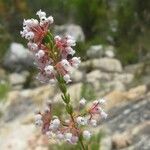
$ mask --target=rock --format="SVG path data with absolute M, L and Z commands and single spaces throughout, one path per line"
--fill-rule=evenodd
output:
M 94 46 L 90 46 L 90 47 L 87 51 L 87 56 L 90 58 L 99 58 L 103 56 L 104 54 L 104 47 L 101 45 L 92 45 Z
M 114 51 L 114 47 L 113 46 L 109 46 L 97 45 L 94 45 L 90 46 L 91 47 L 87 50 L 87 54 L 88 58 L 99 58 L 104 57 L 113 58 L 115 56 Z
M 140 63 L 136 64 L 125 66 L 124 70 L 125 68 L 125 72 L 131 73 L 134 74 L 141 74 L 142 70 L 143 72 L 144 63 Z
M 122 66 L 119 60 L 111 58 L 102 58 L 97 61 L 96 59 L 93 63 L 93 65 L 98 68 L 106 71 L 115 72 L 122 72 Z
M 146 95 L 142 98 L 140 98 L 136 101 L 127 101 L 123 103 L 120 104 L 122 105 L 117 105 L 109 110 L 108 112 L 109 116 L 107 121 L 106 119 L 107 124 L 106 124 L 108 128 L 109 129 L 111 130 L 110 135 L 113 131 L 113 133 L 120 133 L 124 132 L 128 129 L 134 128 L 134 127 L 140 123 L 143 123 L 145 121 L 149 121 L 150 117 L 149 119 L 150 101 L 150 95 Z
M 42 136 L 40 132 L 38 132 L 39 130 L 35 128 L 34 124 L 29 124 L 25 125 L 21 124 L 17 121 L 13 122 L 12 122 L 6 125 L 2 128 L 0 130 L 1 133 L 0 140 L 1 149 L 6 150 L 41 150 L 48 150 L 48 139 L 44 136 Z
M 112 58 L 102 58 L 98 59 L 95 59 L 89 60 L 85 62 L 82 63 L 80 67 L 81 69 L 85 69 L 89 68 L 94 69 L 100 69 L 101 71 L 112 72 L 122 72 L 123 69 L 120 61 L 116 59 Z
M 148 94 L 143 95 L 143 97 L 135 101 L 128 101 L 120 103 L 120 105 L 117 105 L 109 110 L 107 113 L 108 113 L 108 118 L 101 124 L 104 125 L 108 130 L 109 128 L 109 133 L 107 133 L 107 136 L 109 136 L 112 138 L 112 142 L 113 148 L 111 149 L 119 149 L 124 148 L 124 150 L 132 150 L 134 149 L 139 150 L 144 149 L 149 150 L 150 148 L 149 140 L 150 136 L 150 129 L 149 131 L 150 119 L 149 113 L 150 107 L 150 93 L 146 93 Z
M 86 75 L 87 81 L 90 82 L 95 82 L 96 80 L 103 81 L 103 82 L 106 81 L 110 81 L 112 77 L 111 76 L 110 74 L 103 72 L 102 72 L 99 70 L 95 70 L 91 72 Z
M 129 73 L 125 73 L 121 74 L 115 73 L 113 77 L 115 81 L 120 81 L 125 84 L 128 84 L 132 82 L 134 78 L 134 75 Z
M 39 88 L 25 90 L 19 91 L 18 90 L 9 92 L 7 97 L 6 104 L 4 106 L 6 111 L 5 112 L 3 116 L 3 121 L 4 119 L 7 123 L 8 122 L 17 118 L 24 116 L 26 116 L 31 112 L 33 113 L 37 106 L 39 107 L 40 105 L 41 107 L 43 106 L 43 102 L 54 96 L 56 90 L 55 87 L 53 87 L 49 85 L 44 85 L 46 86 L 37 87 Z
M 148 142 L 150 138 L 150 121 L 145 121 L 132 128 L 131 130 L 127 131 L 126 132 L 132 136 L 132 146 L 131 146 L 125 150 L 134 150 L 132 149 L 141 150 L 149 150 L 150 148 L 150 143 Z
M 21 125 L 17 122 L 10 123 L 12 124 L 10 125 L 5 126 L 5 128 L 1 129 L 1 133 L 0 140 L 1 149 L 6 150 L 24 150 L 28 148 L 29 148 L 28 141 L 30 137 L 33 133 L 35 128 L 34 129 L 34 125 Z
M 114 51 L 114 47 L 112 46 L 107 46 L 106 48 L 105 46 L 105 51 L 104 56 L 111 58 L 115 57 Z
M 66 25 L 62 25 L 60 26 L 56 25 L 54 28 L 54 32 L 57 36 L 57 34 L 62 35 L 70 35 L 77 41 L 84 42 L 85 38 L 85 36 L 82 29 L 79 25 L 71 24 L 64 24 Z
M 74 69 L 71 75 L 72 82 L 74 82 L 72 83 L 76 82 L 74 83 L 82 81 L 83 75 L 84 74 L 80 71 L 76 69 Z
M 13 87 L 16 86 L 20 85 L 22 87 L 24 83 L 25 83 L 28 76 L 29 76 L 29 72 L 25 71 L 21 73 L 14 73 L 10 74 L 8 78 L 9 78 L 9 81 L 10 83 Z
M 24 46 L 22 44 L 18 43 L 12 43 L 10 46 L 10 48 L 4 57 L 4 63 L 3 61 L 4 66 L 12 71 L 18 71 L 24 69 L 26 67 L 33 66 L 33 58 L 32 54 L 27 50 L 29 49 L 24 48 Z
M 146 93 L 147 91 L 147 86 L 145 85 L 140 85 L 136 87 L 129 90 L 129 92 L 127 94 L 127 98 L 131 100 L 136 100 L 143 97 Z
M 116 134 L 112 136 L 112 144 L 114 149 L 119 149 L 129 147 L 127 146 L 131 145 L 132 141 L 131 140 L 131 135 L 124 133 L 126 134 Z
M 105 98 L 107 101 L 107 106 L 106 104 L 105 109 L 109 109 L 112 108 L 117 105 L 121 103 L 126 100 L 127 100 L 126 93 L 118 90 L 114 91 L 113 91 L 106 95 Z
M 119 90 L 115 90 L 111 92 L 105 96 L 105 99 L 107 99 L 107 102 L 106 109 L 114 108 L 113 107 L 118 105 L 122 103 L 122 102 L 129 101 L 135 101 L 140 98 L 141 98 L 146 94 L 147 88 L 145 85 L 140 85 L 142 86 L 138 86 L 129 90 L 130 91 L 121 91 L 118 89 Z

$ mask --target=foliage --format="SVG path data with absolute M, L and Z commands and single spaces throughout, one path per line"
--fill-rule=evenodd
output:
M 56 24 L 63 24 L 67 22 L 81 25 L 86 36 L 86 43 L 79 43 L 77 46 L 79 50 L 78 52 L 84 56 L 83 60 L 86 60 L 86 51 L 89 45 L 96 44 L 102 44 L 106 45 L 110 44 L 115 46 L 118 58 L 122 61 L 124 65 L 129 64 L 135 63 L 142 60 L 146 56 L 149 51 L 149 42 L 150 34 L 149 30 L 150 24 L 150 16 L 149 18 L 150 10 L 150 1 L 146 0 L 118 0 L 114 1 L 104 0 L 94 0 L 90 1 L 84 0 L 47 0 L 43 1 L 37 0 L 14 0 L 16 1 L 0 0 L 0 44 L 1 48 L 0 53 L 0 57 L 1 59 L 8 48 L 10 42 L 13 41 L 22 43 L 22 39 L 20 38 L 19 33 L 22 22 L 22 18 L 31 17 L 36 10 L 42 9 L 46 11 L 51 13 L 56 19 Z
M 2 100 L 6 97 L 8 92 L 10 88 L 8 83 L 4 81 L 1 81 L 0 84 L 0 100 Z

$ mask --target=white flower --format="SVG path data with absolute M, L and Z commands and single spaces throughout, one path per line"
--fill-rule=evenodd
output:
M 42 115 L 40 114 L 36 114 L 35 117 L 35 121 L 41 120 L 42 119 Z
M 35 55 L 38 59 L 42 58 L 45 54 L 46 53 L 42 50 L 39 50 Z
M 75 50 L 74 50 L 70 47 L 66 47 L 65 49 L 68 54 L 73 55 L 75 54 Z
M 73 67 L 78 68 L 78 67 L 81 62 L 80 57 L 74 57 L 71 59 L 72 65 Z
M 106 102 L 106 100 L 104 99 L 100 99 L 98 100 L 100 104 L 105 104 Z
M 60 133 L 59 134 L 58 132 L 57 137 L 59 140 L 63 140 L 64 138 L 64 134 Z
M 21 36 L 24 37 L 25 37 L 28 32 L 29 31 L 25 29 L 22 31 L 20 31 Z
M 78 137 L 76 136 L 72 136 L 71 140 L 71 144 L 76 144 L 78 141 Z
M 44 16 L 43 15 L 40 19 L 40 23 L 42 23 L 40 25 L 43 23 L 47 22 L 47 18 Z
M 34 33 L 32 32 L 28 32 L 27 34 L 26 32 L 25 38 L 28 40 L 32 40 L 34 37 Z
M 50 24 L 52 24 L 54 21 L 53 17 L 51 16 L 50 15 L 47 19 Z
M 98 99 L 97 101 L 96 99 L 94 102 L 93 100 L 93 105 L 95 105 L 99 103 Z
M 30 50 L 34 51 L 38 50 L 38 45 L 35 43 L 29 42 L 27 45 Z
M 107 118 L 108 114 L 106 113 L 102 110 L 101 113 L 101 117 L 105 119 Z
M 67 74 L 66 73 L 63 77 L 66 82 L 67 83 L 71 82 L 70 76 Z
M 33 19 L 29 19 L 25 20 L 24 18 L 23 26 L 27 29 L 31 29 L 29 28 L 34 27 L 38 25 L 38 20 L 31 18 Z
M 90 122 L 90 124 L 94 127 L 98 126 L 97 125 L 97 121 L 95 119 L 91 119 Z
M 67 41 L 67 45 L 70 46 L 75 46 L 76 45 L 75 40 L 70 39 L 68 40 Z
M 60 41 L 61 39 L 61 37 L 57 35 L 57 36 L 54 37 L 54 39 Z
M 39 18 L 47 16 L 46 15 L 46 13 L 40 10 L 38 11 L 37 11 L 36 15 L 40 16 L 39 17 Z
M 86 101 L 83 97 L 79 102 L 80 106 L 85 106 L 86 102 Z
M 66 141 L 71 142 L 72 134 L 73 133 L 68 133 L 70 132 L 66 133 L 65 132 L 65 137 Z
M 48 74 L 49 75 L 53 73 L 54 71 L 54 67 L 50 65 L 49 65 L 44 68 L 44 69 L 47 75 Z
M 80 125 L 86 125 L 87 123 L 87 119 L 83 117 L 80 116 L 76 118 L 77 123 Z
M 54 123 L 52 124 L 58 128 L 60 124 L 60 120 L 59 119 L 54 119 L 52 122 Z
M 50 130 L 54 130 L 58 129 L 58 128 L 60 125 L 60 120 L 58 119 L 54 119 L 50 124 L 49 128 Z
M 75 46 L 76 45 L 75 41 L 72 37 L 72 36 L 69 35 L 65 38 L 67 38 L 67 42 L 66 40 L 68 46 Z
M 63 59 L 61 62 L 62 67 L 63 66 L 65 70 L 69 72 L 71 70 L 71 66 L 69 62 L 67 61 L 69 60 Z
M 47 131 L 46 134 L 50 140 L 53 136 L 53 133 L 51 131 Z
M 36 119 L 35 124 L 37 127 L 41 127 L 43 123 L 43 121 L 41 120 L 37 120 Z
M 83 133 L 83 138 L 87 140 L 89 140 L 91 138 L 91 134 L 88 130 L 84 130 Z

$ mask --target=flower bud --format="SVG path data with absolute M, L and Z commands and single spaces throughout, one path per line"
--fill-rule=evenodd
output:
M 84 130 L 83 133 L 83 138 L 87 140 L 89 140 L 91 138 L 91 134 L 88 130 Z
M 97 125 L 97 121 L 95 119 L 91 119 L 90 122 L 90 124 L 94 127 L 98 126 Z
M 35 55 L 38 59 L 42 58 L 45 54 L 46 53 L 42 50 L 39 50 Z
M 83 97 L 79 102 L 80 106 L 85 106 L 86 102 L 86 101 Z
M 79 118 L 78 116 L 76 120 L 79 125 L 86 125 L 87 124 L 87 120 L 83 117 L 79 116 Z
M 46 74 L 51 75 L 49 74 L 53 73 L 54 69 L 54 67 L 50 65 L 49 65 L 44 68 L 44 69 L 46 73 Z
M 105 119 L 107 118 L 108 114 L 106 113 L 102 110 L 101 113 L 101 117 Z
M 100 104 L 105 104 L 106 102 L 106 100 L 104 99 L 100 99 L 98 100 Z

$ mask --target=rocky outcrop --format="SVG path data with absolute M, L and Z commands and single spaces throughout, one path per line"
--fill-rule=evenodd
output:
M 87 51 L 87 57 L 90 58 L 96 58 L 107 57 L 111 58 L 115 57 L 114 48 L 113 46 L 109 46 L 97 45 L 92 45 L 92 47 L 91 45 Z
M 4 57 L 4 59 L 3 63 L 5 67 L 12 71 L 19 71 L 26 68 L 33 66 L 33 57 L 32 55 L 22 44 L 18 43 L 13 43 L 10 45 L 10 49 L 9 49 Z
M 82 29 L 79 25 L 71 24 L 64 24 L 66 25 L 62 25 L 60 26 L 56 25 L 54 28 L 54 32 L 57 36 L 57 34 L 64 36 L 63 35 L 65 36 L 66 35 L 72 35 L 70 36 L 74 37 L 75 40 L 80 42 L 84 42 L 85 38 L 85 36 Z
M 113 58 L 109 58 L 105 57 L 106 58 L 94 59 L 90 60 L 83 63 L 80 68 L 86 69 L 87 68 L 91 67 L 91 69 L 99 69 L 103 71 L 110 72 L 122 72 L 123 70 L 122 66 L 119 60 Z
M 104 106 L 107 111 L 109 117 L 104 123 L 103 121 L 101 131 L 99 127 L 95 129 L 96 133 L 103 131 L 106 135 L 100 139 L 101 150 L 114 150 L 118 149 L 129 150 L 150 150 L 149 139 L 149 121 L 150 99 L 149 86 L 146 84 L 134 84 L 136 73 L 132 67 L 123 68 L 121 63 L 117 58 L 113 58 L 114 52 L 110 46 L 107 50 L 98 46 L 91 48 L 95 48 L 97 52 L 94 54 L 89 54 L 95 59 L 88 60 L 82 63 L 80 68 L 77 70 L 73 70 L 71 78 L 72 78 L 72 83 L 68 86 L 68 90 L 71 96 L 71 100 L 74 106 L 77 106 L 78 102 L 83 95 L 88 97 L 90 93 L 91 99 L 104 97 L 108 103 Z M 1 132 L 0 141 L 0 148 L 3 149 L 17 150 L 32 149 L 48 150 L 48 142 L 55 143 L 53 140 L 48 141 L 34 128 L 33 123 L 34 110 L 38 107 L 39 108 L 43 107 L 43 103 L 49 98 L 57 112 L 55 112 L 63 115 L 63 104 L 61 100 L 61 95 L 56 86 L 46 85 L 39 86 L 39 84 L 35 84 L 35 86 L 31 88 L 23 89 L 25 83 L 27 82 L 29 73 L 26 71 L 21 71 L 12 73 L 7 76 L 6 72 L 2 69 L 0 72 L 0 76 L 2 80 L 6 80 L 11 84 L 11 89 L 8 93 L 6 101 L 0 101 L 0 134 Z M 24 65 L 21 61 L 27 57 L 27 54 L 25 58 L 18 59 L 14 66 L 17 67 L 18 63 L 23 67 Z M 94 56 L 97 53 L 98 57 Z M 90 88 L 87 91 L 86 88 Z
M 124 148 L 124 150 L 134 150 L 132 149 L 140 150 L 142 149 L 149 150 L 150 146 L 148 140 L 150 137 L 150 132 L 149 128 L 150 122 L 149 123 L 150 117 L 149 115 L 150 111 L 150 93 L 147 94 L 141 98 L 139 98 L 135 101 L 131 101 L 125 102 L 120 105 L 115 106 L 108 111 L 109 116 L 105 123 L 104 124 L 108 131 L 107 132 L 107 137 L 110 137 L 112 145 L 108 150 L 116 149 L 120 149 Z

